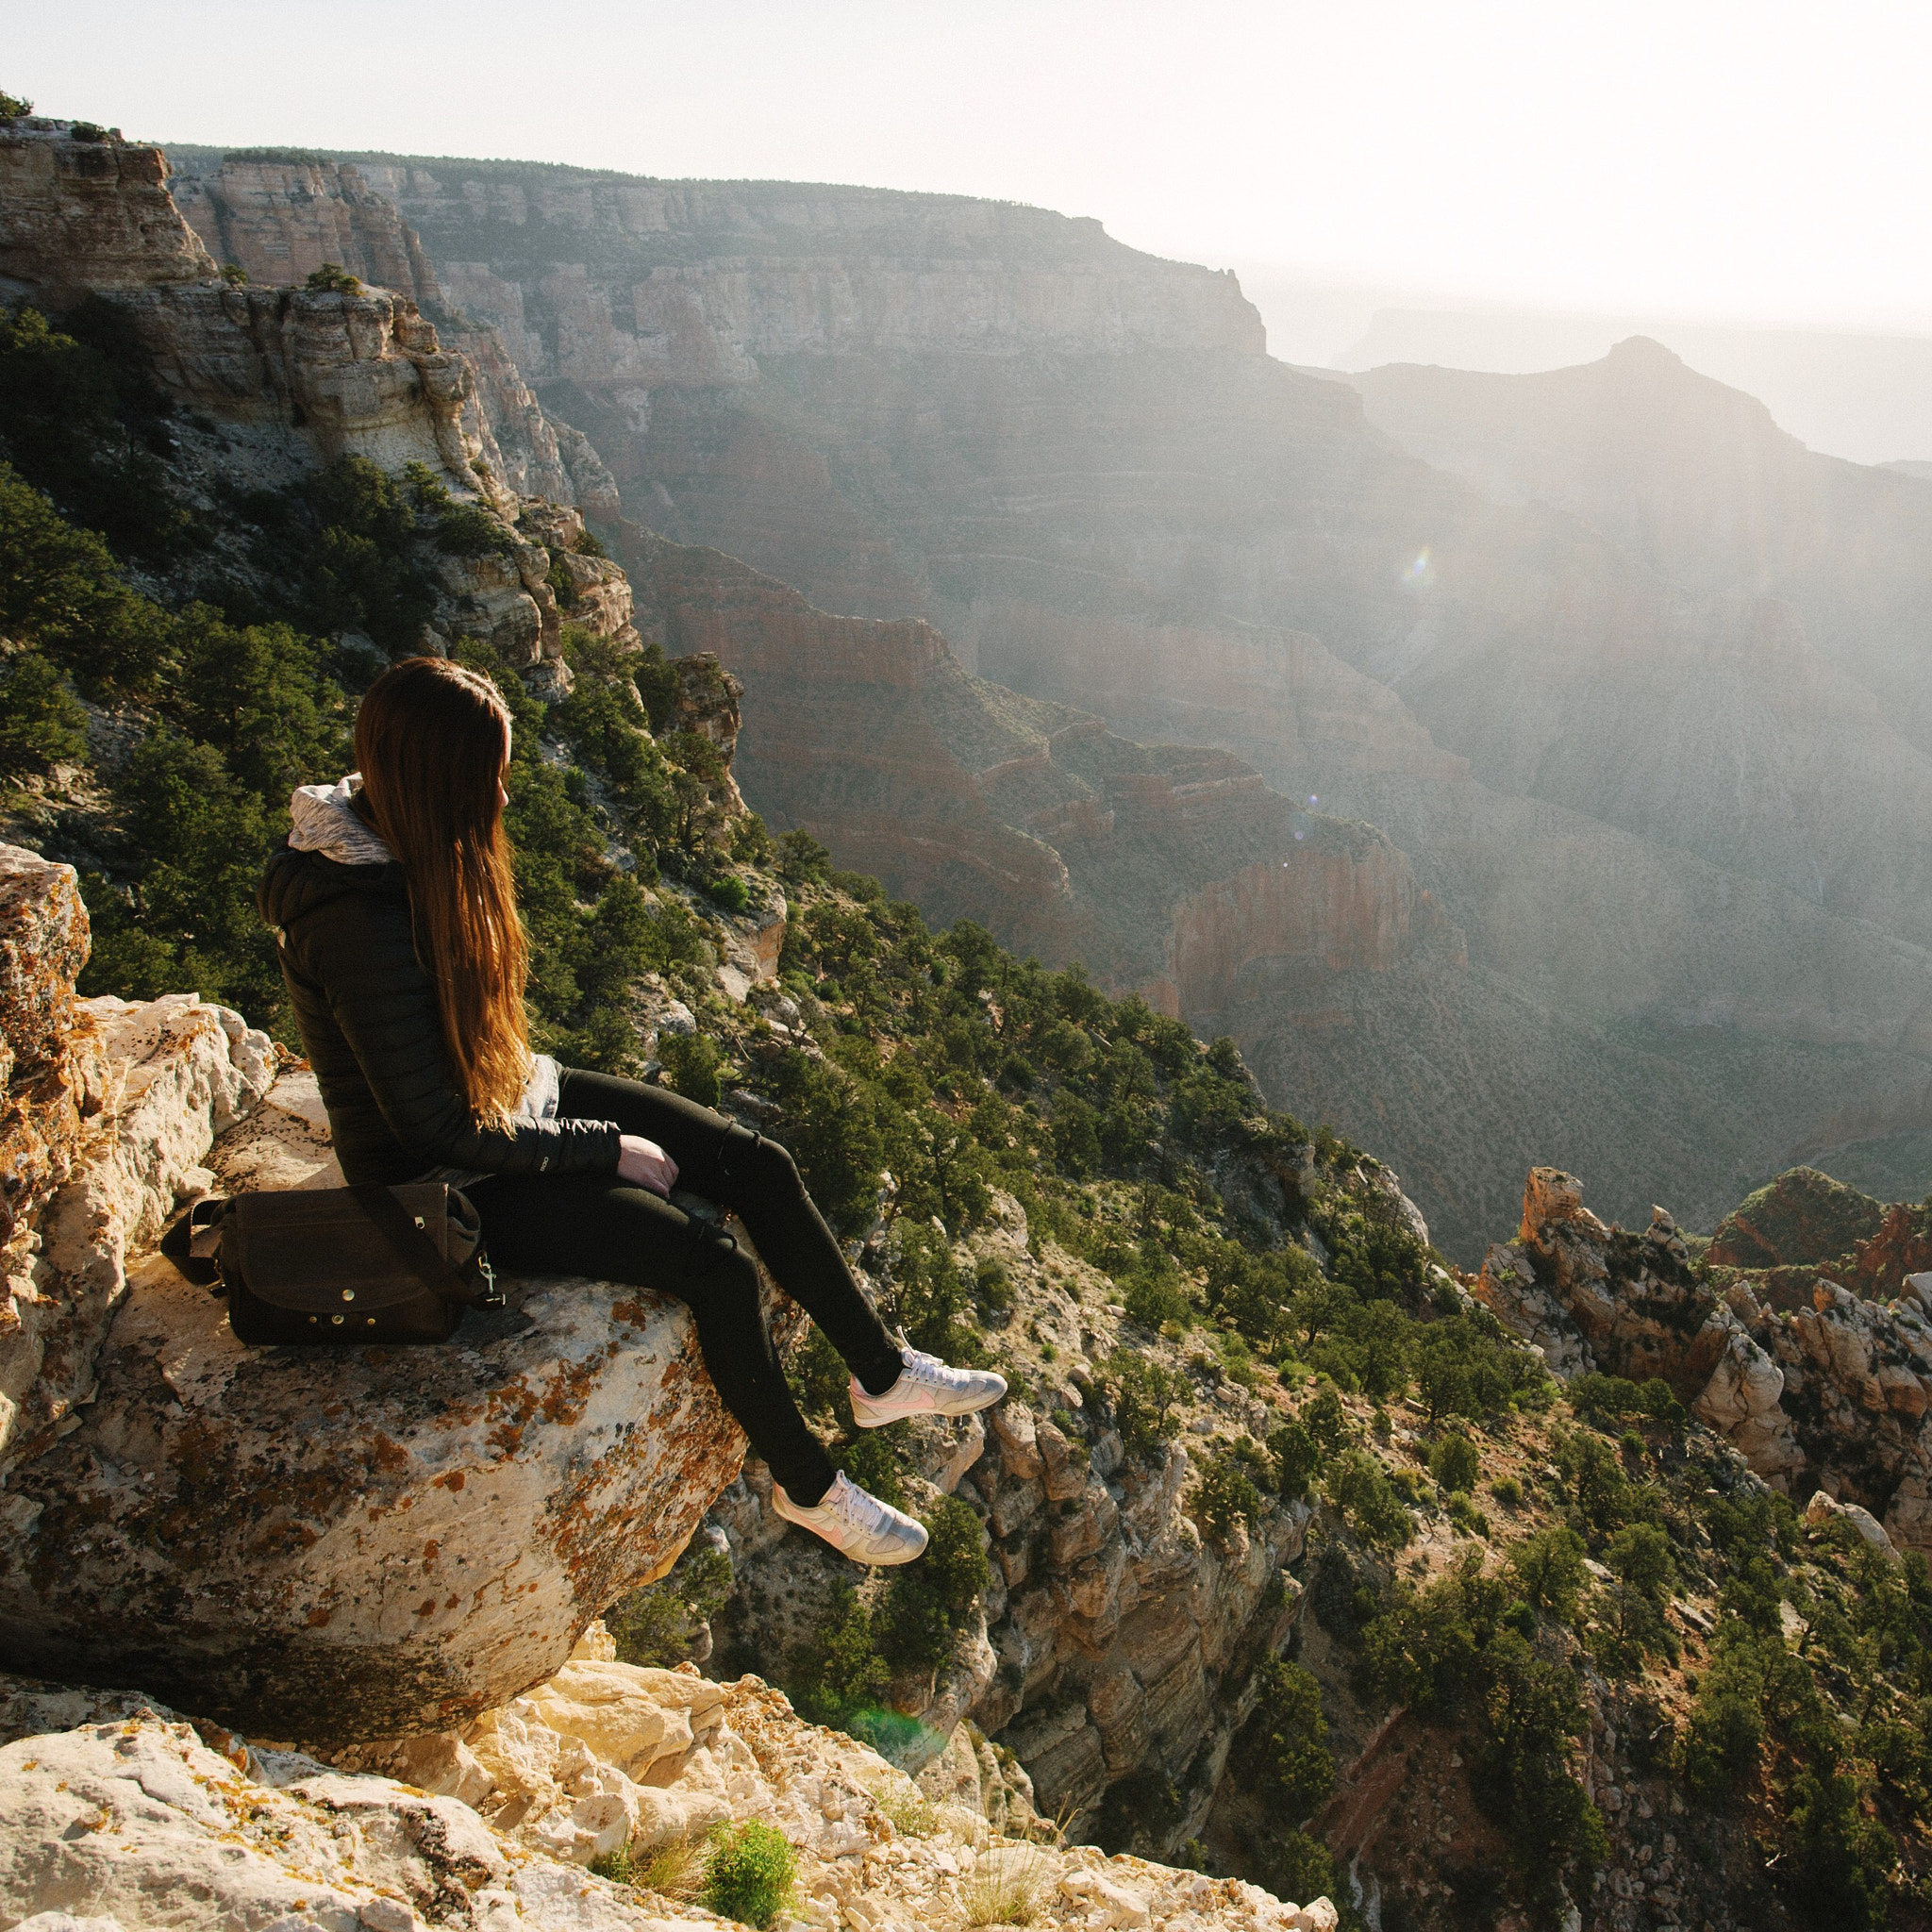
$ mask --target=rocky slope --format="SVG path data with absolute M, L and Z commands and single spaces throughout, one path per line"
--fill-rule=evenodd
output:
M 0 1867 L 0 1912 L 41 1932 L 81 1924 L 91 1932 L 268 1923 L 315 1932 L 409 1932 L 425 1926 L 476 1932 L 602 1932 L 729 1924 L 693 1900 L 695 1856 L 663 1857 L 650 1873 L 666 1890 L 593 1876 L 585 1862 L 636 1846 L 641 1873 L 654 1849 L 674 1853 L 719 1822 L 756 1823 L 779 1830 L 794 1849 L 792 1886 L 776 1922 L 787 1932 L 870 1932 L 1001 1909 L 1048 1926 L 1174 1927 L 1176 1932 L 1332 1932 L 1338 1915 L 1326 1899 L 1288 1905 L 1250 1886 L 1026 1839 L 1004 1804 L 983 1798 L 971 1756 L 928 1795 L 862 1744 L 804 1724 L 755 1676 L 729 1685 L 614 1662 L 609 1640 L 594 1628 L 575 1657 L 529 1697 L 492 1712 L 468 1737 L 424 1739 L 399 1755 L 395 1776 L 350 1771 L 192 1722 L 134 1692 L 75 1692 L 19 1677 L 0 1679 L 0 1804 L 9 1821 L 9 1856 Z
M 1518 1240 L 1491 1249 L 1476 1292 L 1566 1374 L 1600 1369 L 1636 1383 L 1661 1376 L 1689 1408 L 1734 1445 L 1755 1472 L 1779 1487 L 1867 1509 L 1897 1548 L 1932 1550 L 1932 1439 L 1923 1423 L 1932 1400 L 1932 1331 L 1920 1288 L 1904 1272 L 1911 1257 L 1874 1255 L 1860 1295 L 1823 1274 L 1800 1305 L 1778 1307 L 1759 1300 L 1748 1275 L 1732 1283 L 1699 1278 L 1674 1221 L 1660 1208 L 1641 1237 L 1607 1227 L 1581 1205 L 1581 1186 L 1570 1175 L 1541 1168 L 1530 1176 Z

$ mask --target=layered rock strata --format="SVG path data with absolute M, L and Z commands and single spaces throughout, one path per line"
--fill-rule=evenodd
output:
M 1598 1369 L 1637 1381 L 1662 1377 L 1696 1417 L 1732 1443 L 1761 1477 L 1798 1495 L 1818 1491 L 1870 1511 L 1900 1548 L 1932 1549 L 1932 1330 L 1925 1304 L 1911 1285 L 1892 1283 L 1893 1300 L 1865 1300 L 1835 1281 L 1819 1277 L 1805 1307 L 1770 1307 L 1741 1280 L 1724 1290 L 1702 1278 L 1673 1219 L 1660 1208 L 1641 1236 L 1607 1226 L 1583 1207 L 1581 1183 L 1556 1169 L 1537 1169 L 1529 1176 L 1517 1241 L 1491 1248 L 1475 1292 L 1511 1329 L 1538 1344 L 1555 1371 L 1567 1376 Z
M 372 190 L 357 168 L 316 157 L 262 153 L 221 158 L 197 153 L 173 182 L 175 207 L 216 258 L 242 270 L 252 282 L 284 287 L 300 284 L 324 264 L 335 264 L 371 284 L 405 296 L 441 322 L 449 347 L 466 357 L 477 379 L 465 400 L 465 427 L 478 442 L 491 441 L 503 480 L 516 494 L 583 506 L 608 517 L 618 512 L 617 489 L 583 433 L 547 418 L 493 325 L 475 322 L 451 308 L 421 242 L 388 197 Z
M 1111 735 L 1092 714 L 1025 699 L 965 674 L 944 638 L 926 625 L 837 617 L 813 608 L 797 592 L 717 552 L 673 544 L 628 524 L 622 532 L 644 622 L 678 652 L 710 652 L 742 682 L 751 702 L 735 765 L 750 801 L 780 829 L 800 824 L 942 921 L 966 916 L 1056 963 L 1077 958 L 1109 983 L 1213 1030 L 1239 988 L 1337 972 L 1385 973 L 1408 955 L 1416 935 L 1443 924 L 1401 854 L 1372 829 L 1294 808 L 1237 758 L 1181 746 L 1141 746 Z
M 496 508 L 515 514 L 501 452 L 475 409 L 475 373 L 466 359 L 444 349 L 412 297 L 375 287 L 359 292 L 228 286 L 169 194 L 166 158 L 153 146 L 76 139 L 69 124 L 17 122 L 0 135 L 0 280 L 55 311 L 88 294 L 105 295 L 131 321 L 150 355 L 154 377 L 169 399 L 277 446 L 286 472 L 354 452 L 392 472 L 421 461 L 463 495 L 480 492 Z

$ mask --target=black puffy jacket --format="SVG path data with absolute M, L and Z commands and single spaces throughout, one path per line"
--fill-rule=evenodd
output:
M 305 1046 L 329 1117 L 335 1153 L 350 1184 L 403 1184 L 438 1166 L 508 1174 L 616 1172 L 621 1129 L 613 1123 L 569 1119 L 516 1122 L 507 1128 L 479 1128 L 454 1080 L 432 985 L 415 955 L 404 871 L 399 864 L 346 864 L 284 845 L 271 859 L 257 893 L 258 909 L 278 934 L 282 969 Z

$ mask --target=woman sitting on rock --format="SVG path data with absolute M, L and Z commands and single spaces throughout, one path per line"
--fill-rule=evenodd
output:
M 359 774 L 293 794 L 291 834 L 269 863 L 257 902 L 278 937 L 284 977 L 331 1124 L 335 1153 L 350 1185 L 444 1180 L 463 1186 L 479 1212 L 492 1262 L 507 1273 L 572 1274 L 662 1290 L 692 1309 L 705 1361 L 723 1400 L 774 1474 L 774 1508 L 862 1563 L 897 1564 L 917 1557 L 927 1541 L 923 1525 L 837 1474 L 797 1410 L 763 1318 L 753 1260 L 668 1199 L 676 1183 L 739 1215 L 773 1274 L 820 1325 L 850 1368 L 854 1420 L 870 1428 L 916 1413 L 970 1414 L 998 1402 L 1007 1386 L 997 1374 L 952 1368 L 892 1339 L 866 1300 L 786 1151 L 772 1141 L 663 1089 L 558 1065 L 528 1049 L 524 1003 L 528 966 L 503 822 L 511 718 L 491 680 L 444 658 L 413 658 L 388 670 L 362 699 L 354 737 Z

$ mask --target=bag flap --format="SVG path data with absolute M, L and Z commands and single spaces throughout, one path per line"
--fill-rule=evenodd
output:
M 225 1225 L 225 1260 L 258 1297 L 273 1305 L 303 1313 L 334 1315 L 378 1311 L 421 1298 L 429 1291 L 351 1191 L 339 1189 L 247 1193 L 234 1198 Z M 441 1184 L 416 1184 L 389 1191 L 447 1259 L 449 1255 L 448 1189 Z

